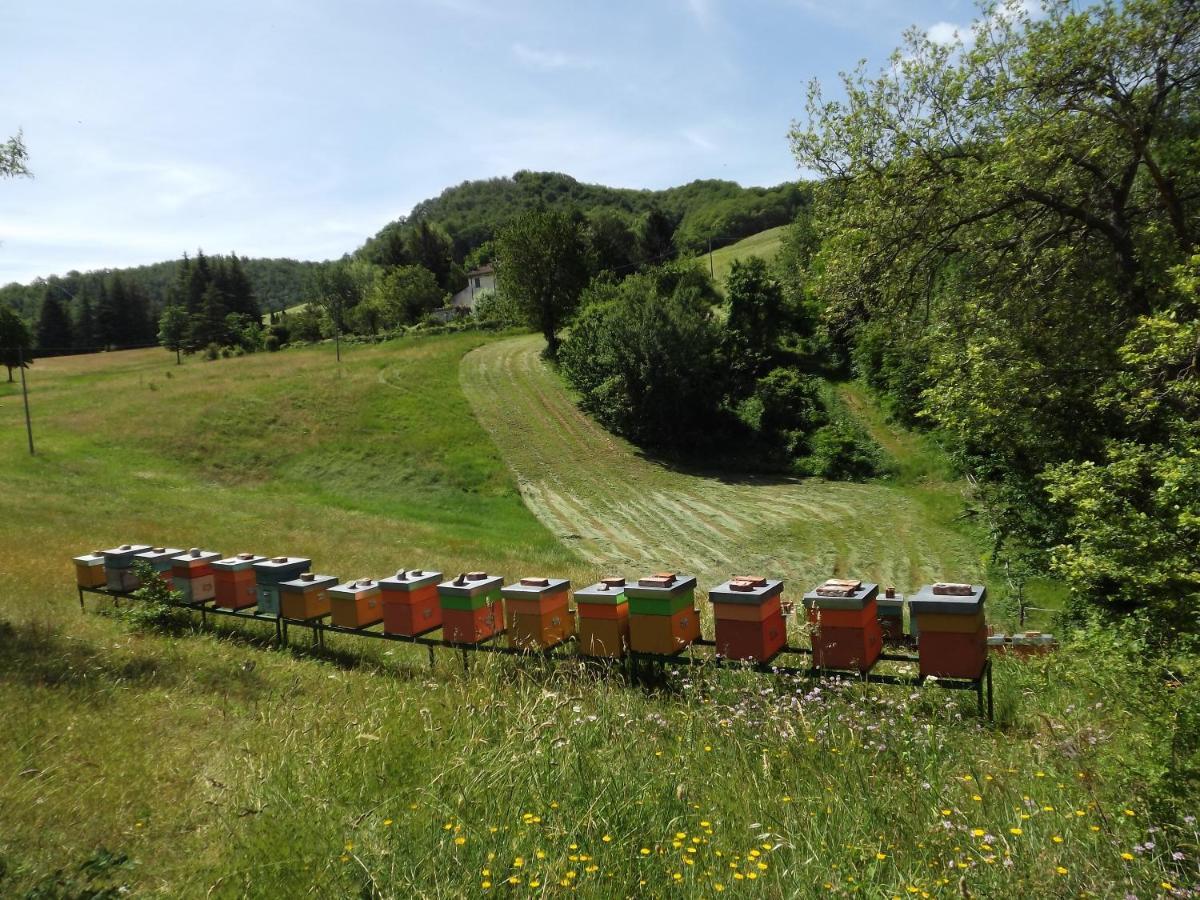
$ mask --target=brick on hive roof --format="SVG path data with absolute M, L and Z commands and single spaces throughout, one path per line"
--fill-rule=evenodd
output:
M 971 596 L 974 592 L 973 588 L 970 584 L 958 583 L 947 583 L 939 582 L 932 585 L 932 594 L 942 596 Z

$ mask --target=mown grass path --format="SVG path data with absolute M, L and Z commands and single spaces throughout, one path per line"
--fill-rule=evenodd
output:
M 981 573 L 977 547 L 955 521 L 958 509 L 957 487 L 936 478 L 916 483 L 838 483 L 815 480 L 733 480 L 680 472 L 647 458 L 580 412 L 556 375 L 539 358 L 544 341 L 537 335 L 486 344 L 465 355 L 459 372 L 464 390 L 477 416 L 516 475 L 524 501 L 556 535 L 598 568 L 634 574 L 650 569 L 669 568 L 694 572 L 710 584 L 733 573 L 759 572 L 782 576 L 803 587 L 831 575 L 853 575 L 908 589 L 937 578 L 971 579 Z

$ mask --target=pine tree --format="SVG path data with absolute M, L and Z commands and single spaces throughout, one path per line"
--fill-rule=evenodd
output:
M 42 304 L 37 329 L 37 345 L 41 355 L 55 355 L 68 351 L 72 346 L 71 323 L 67 310 L 55 294 L 53 286 L 48 286 Z

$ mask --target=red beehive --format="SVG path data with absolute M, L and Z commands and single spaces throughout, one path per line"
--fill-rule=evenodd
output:
M 227 609 L 236 610 L 257 606 L 257 577 L 252 565 L 266 559 L 267 557 L 250 553 L 240 553 L 234 556 L 214 561 L 211 565 L 214 577 L 214 598 L 216 606 Z
M 443 619 L 437 591 L 437 583 L 442 577 L 442 573 L 416 569 L 412 570 L 400 569 L 395 575 L 379 581 L 383 606 L 384 626 L 385 633 L 409 636 L 418 636 L 442 626 Z
M 879 585 L 844 579 L 830 579 L 814 590 L 804 595 L 803 601 L 814 629 L 811 639 L 814 663 L 819 668 L 851 669 L 864 672 L 873 667 L 882 650 L 882 633 L 878 619 L 877 597 Z
M 569 580 L 537 577 L 527 577 L 502 589 L 505 606 L 506 626 L 509 633 L 510 646 L 528 650 L 540 650 L 555 646 L 574 634 L 574 617 L 569 610 Z
M 716 630 L 716 648 L 718 653 L 728 658 L 765 662 L 776 656 L 786 644 L 786 628 L 781 608 L 782 581 L 750 576 L 734 578 L 709 591 L 709 598 L 713 605 Z
M 975 679 L 981 677 L 987 658 L 987 631 L 984 618 L 985 587 L 963 584 L 937 584 L 923 587 L 910 599 L 910 611 L 917 625 L 919 666 L 921 675 L 931 677 Z

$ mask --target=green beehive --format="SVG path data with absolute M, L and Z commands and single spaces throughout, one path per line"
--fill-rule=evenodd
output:
M 503 576 L 487 576 L 482 573 L 469 573 L 463 578 L 438 584 L 439 603 L 443 609 L 474 611 L 502 600 Z

